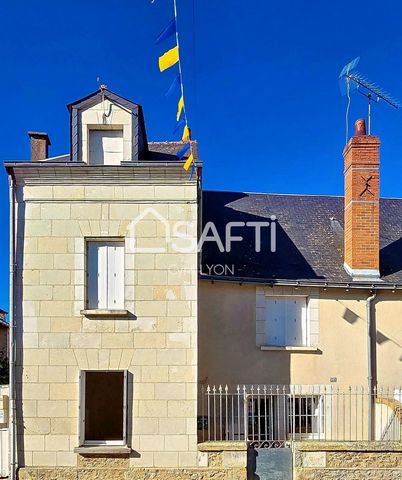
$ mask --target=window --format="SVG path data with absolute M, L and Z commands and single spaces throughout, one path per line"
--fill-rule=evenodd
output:
M 126 445 L 126 435 L 127 389 L 127 371 L 82 371 L 80 378 L 80 410 L 81 414 L 80 423 L 80 443 L 90 445 L 100 445 L 105 444 Z
M 291 396 L 289 399 L 289 421 L 290 419 L 289 431 L 293 433 L 293 438 L 313 438 L 317 436 L 320 437 L 324 435 L 324 420 L 323 397 L 315 395 L 309 396 Z
M 295 395 L 281 394 L 282 390 L 273 389 L 268 394 L 248 397 L 248 439 L 261 441 L 310 438 L 325 438 L 325 433 L 324 410 L 323 406 L 324 402 L 323 396 L 319 395 Z
M 265 315 L 266 341 L 268 346 L 308 346 L 307 315 L 307 301 L 306 297 L 296 297 L 292 296 L 286 297 L 281 297 L 266 297 L 265 308 Z
M 124 309 L 124 241 L 87 241 L 87 305 L 89 309 L 106 309 L 111 310 Z
M 95 165 L 119 165 L 123 159 L 123 130 L 89 130 L 89 163 Z

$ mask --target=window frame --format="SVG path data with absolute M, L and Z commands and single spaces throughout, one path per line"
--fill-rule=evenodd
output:
M 128 370 L 91 370 L 80 370 L 79 377 L 79 442 L 80 446 L 127 446 L 127 415 L 128 407 L 127 409 L 128 401 Z M 86 375 L 89 372 L 105 373 L 122 372 L 124 376 L 123 385 L 123 436 L 122 440 L 85 440 L 85 404 L 86 396 L 85 398 Z
M 85 278 L 85 292 L 84 301 L 85 309 L 92 310 L 104 310 L 117 311 L 124 310 L 125 306 L 125 254 L 126 252 L 125 237 L 87 237 L 85 240 L 85 268 L 84 272 Z M 121 271 L 122 279 L 122 304 L 116 307 L 109 306 L 109 298 L 108 293 L 106 296 L 107 306 L 103 308 L 96 305 L 91 305 L 90 300 L 90 277 L 89 270 L 90 266 L 89 261 L 89 247 L 91 243 L 107 244 L 112 243 L 117 243 L 121 244 L 123 249 L 122 272 Z M 109 284 L 107 279 L 107 288 Z M 108 268 L 106 272 L 108 273 Z
M 311 323 L 309 307 L 309 303 L 310 297 L 307 295 L 277 294 L 275 295 L 265 295 L 264 316 L 265 329 L 264 330 L 265 341 L 264 346 L 278 348 L 298 348 L 311 347 Z M 301 344 L 288 343 L 287 338 L 287 323 L 285 317 L 285 327 L 284 325 L 285 332 L 283 344 L 275 344 L 268 341 L 269 324 L 267 302 L 277 299 L 280 300 L 288 300 L 295 299 L 304 300 L 304 314 L 301 320 L 301 327 L 303 340 Z

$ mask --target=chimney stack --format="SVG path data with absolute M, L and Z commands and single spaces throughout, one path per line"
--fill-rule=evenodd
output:
M 345 183 L 344 214 L 345 231 L 344 238 L 344 267 L 348 274 L 352 276 L 353 280 L 375 280 L 380 278 L 379 267 L 379 152 L 380 142 L 379 137 L 366 134 L 365 120 L 360 119 L 355 122 L 355 133 L 343 150 L 344 162 L 344 179 Z
M 48 134 L 44 132 L 27 132 L 31 140 L 31 160 L 36 161 L 45 160 L 48 156 L 48 147 L 51 143 Z

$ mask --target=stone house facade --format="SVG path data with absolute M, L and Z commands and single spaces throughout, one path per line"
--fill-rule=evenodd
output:
M 70 106 L 73 156 L 51 158 L 33 157 L 31 162 L 7 163 L 7 170 L 14 183 L 16 239 L 15 246 L 16 269 L 15 273 L 16 369 L 15 373 L 17 462 L 22 478 L 36 478 L 33 467 L 58 468 L 77 467 L 77 459 L 88 453 L 123 456 L 126 467 L 193 467 L 197 465 L 196 397 L 197 393 L 197 255 L 195 247 L 177 254 L 182 235 L 193 241 L 197 234 L 199 184 L 197 175 L 190 179 L 170 152 L 178 146 L 174 144 L 147 144 L 142 108 L 104 89 Z M 46 152 L 49 141 L 45 134 L 31 133 L 32 152 Z M 174 224 L 185 219 L 185 230 L 175 231 Z

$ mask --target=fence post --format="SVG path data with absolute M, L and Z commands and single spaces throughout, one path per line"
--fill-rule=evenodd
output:
M 247 393 L 245 385 L 243 385 L 243 401 L 244 421 L 244 436 L 246 442 L 248 439 L 248 412 L 247 397 Z

